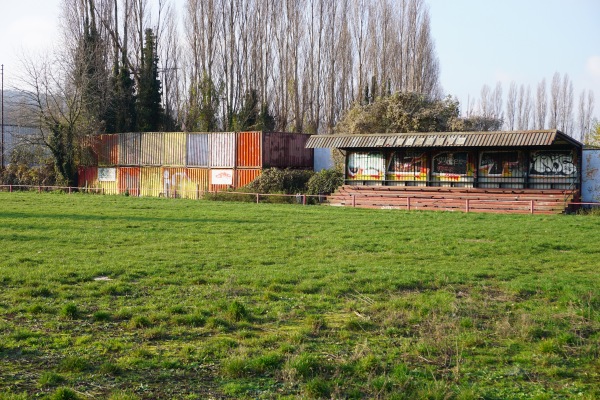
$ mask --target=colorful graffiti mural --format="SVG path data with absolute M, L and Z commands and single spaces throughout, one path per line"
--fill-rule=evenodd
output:
M 385 158 L 383 153 L 379 152 L 352 152 L 348 154 L 347 169 L 348 179 L 353 180 L 383 180 L 385 173 Z
M 386 177 L 387 180 L 420 180 L 425 181 L 427 178 L 428 167 L 427 169 L 427 158 L 425 152 L 421 151 L 412 151 L 396 151 L 391 153 L 387 166 Z
M 500 151 L 486 151 L 481 153 L 480 161 L 478 171 L 481 176 L 491 176 L 514 177 L 522 177 L 525 169 L 520 152 Z
M 553 176 L 572 176 L 576 175 L 577 171 L 576 165 L 571 151 L 536 151 L 531 154 L 530 175 Z
M 470 166 L 468 154 L 467 152 L 443 152 L 436 154 L 433 158 L 433 173 L 436 174 L 465 175 L 472 175 L 472 166 Z

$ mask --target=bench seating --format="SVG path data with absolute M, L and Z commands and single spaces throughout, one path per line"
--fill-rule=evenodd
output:
M 327 198 L 332 206 L 345 206 L 367 208 L 415 210 L 462 211 L 475 212 L 552 214 L 564 213 L 567 209 L 569 203 L 578 199 L 578 191 L 554 189 L 521 189 L 434 187 L 371 186 L 364 186 L 344 185 Z

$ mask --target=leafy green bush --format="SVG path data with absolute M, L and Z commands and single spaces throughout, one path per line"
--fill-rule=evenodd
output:
M 336 189 L 344 183 L 344 175 L 342 171 L 335 169 L 329 169 L 327 170 L 323 170 L 316 173 L 310 178 L 307 184 L 307 193 L 312 195 L 333 193 Z
M 248 185 L 246 187 L 254 192 L 263 193 L 281 193 L 288 194 L 305 193 L 307 189 L 307 183 L 314 174 L 314 172 L 310 170 L 303 170 L 283 169 L 271 168 L 269 169 L 265 169 L 260 176 Z

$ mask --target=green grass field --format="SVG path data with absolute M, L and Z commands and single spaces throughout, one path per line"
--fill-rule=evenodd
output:
M 511 399 L 600 398 L 600 218 L 592 216 L 493 215 L 464 213 L 382 211 L 316 206 L 260 204 L 65 194 L 0 193 L 0 399 L 46 397 L 51 399 L 226 398 L 352 398 Z

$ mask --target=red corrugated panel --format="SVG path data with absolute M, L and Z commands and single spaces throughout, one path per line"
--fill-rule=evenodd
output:
M 236 172 L 235 183 L 236 188 L 240 188 L 245 186 L 252 182 L 255 179 L 262 173 L 262 169 L 238 169 Z
M 121 194 L 129 193 L 129 195 L 134 196 L 140 196 L 140 167 L 120 167 L 117 172 L 118 176 L 117 180 L 118 186 L 118 193 Z
M 288 167 L 293 168 L 313 168 L 313 148 L 309 149 L 305 148 L 306 143 L 310 135 L 303 134 L 279 132 L 263 132 L 263 168 L 273 167 L 284 168 Z
M 97 167 L 78 167 L 78 187 L 97 187 L 97 183 L 98 171 Z
M 254 168 L 261 168 L 261 152 L 262 132 L 238 132 L 236 135 L 236 163 L 237 167 Z
M 117 165 L 118 161 L 119 136 L 115 134 L 104 134 L 100 136 L 98 156 L 98 166 L 110 166 Z

